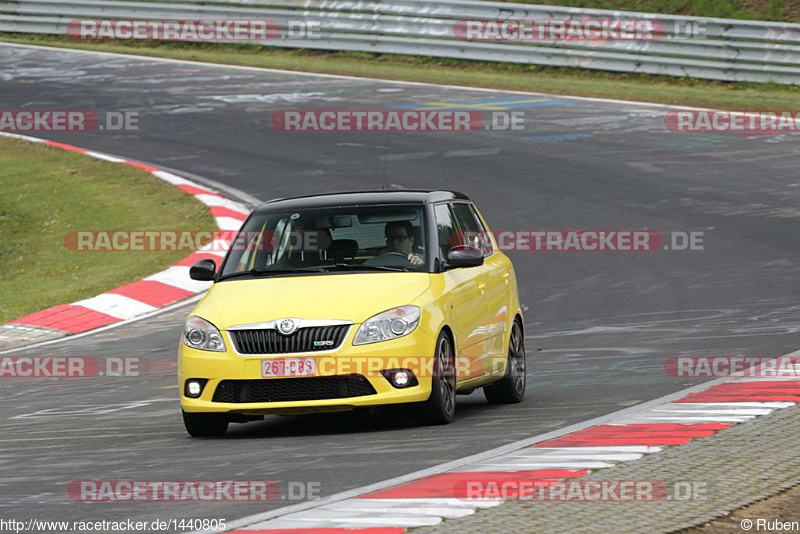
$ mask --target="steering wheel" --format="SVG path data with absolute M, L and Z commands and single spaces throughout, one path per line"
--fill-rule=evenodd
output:
M 408 260 L 408 256 L 407 255 L 400 252 L 394 251 L 384 252 L 385 255 L 397 255 L 402 257 L 407 260 Z

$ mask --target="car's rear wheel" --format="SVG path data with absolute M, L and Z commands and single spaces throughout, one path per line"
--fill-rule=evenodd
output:
M 509 339 L 508 360 L 505 376 L 501 380 L 483 388 L 485 396 L 489 404 L 511 404 L 521 402 L 524 398 L 526 386 L 526 364 L 524 344 L 524 338 L 519 323 L 515 320 L 513 324 Z
M 428 425 L 441 425 L 450 423 L 454 419 L 456 398 L 455 389 L 456 384 L 455 361 L 455 353 L 452 342 L 446 332 L 442 332 L 437 339 L 434 366 L 434 376 L 432 377 L 431 394 L 428 400 L 415 406 L 412 414 L 419 424 Z
M 210 437 L 221 436 L 226 433 L 229 421 L 224 414 L 206 413 L 190 413 L 183 411 L 183 418 L 186 430 L 192 437 Z

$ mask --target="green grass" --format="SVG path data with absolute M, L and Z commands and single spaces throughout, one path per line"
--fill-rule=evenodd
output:
M 206 207 L 179 189 L 154 177 L 144 170 L 103 161 L 59 149 L 0 136 L 0 296 L 0 323 L 55 305 L 67 303 L 93 296 L 123 284 L 138 280 L 165 268 L 186 256 L 188 252 L 77 252 L 66 249 L 64 238 L 69 230 L 214 230 L 214 221 Z
M 542 4 L 575 7 L 618 10 L 668 14 L 726 18 L 800 22 L 800 3 L 795 0 L 508 0 L 518 3 Z
M 548 93 L 564 95 L 601 97 L 733 110 L 787 110 L 800 109 L 800 86 L 787 86 L 774 84 L 728 83 L 652 75 L 611 73 L 581 69 L 545 67 L 530 65 L 355 52 L 332 52 L 305 50 L 289 50 L 251 45 L 197 43 L 129 42 L 77 42 L 66 37 L 7 35 L 0 36 L 0 41 L 92 50 L 217 63 L 422 82 Z

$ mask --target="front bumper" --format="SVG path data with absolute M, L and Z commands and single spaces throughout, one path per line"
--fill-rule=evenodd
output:
M 188 348 L 181 341 L 179 351 L 179 379 L 182 409 L 187 412 L 239 413 L 249 415 L 276 413 L 297 413 L 344 410 L 360 407 L 425 401 L 430 397 L 435 337 L 419 327 L 409 335 L 394 340 L 353 347 L 352 340 L 359 325 L 353 325 L 341 346 L 337 350 L 315 353 L 268 355 L 239 355 L 234 352 L 227 333 L 222 333 L 226 341 L 227 352 L 211 352 Z M 263 378 L 261 374 L 261 361 L 282 358 L 312 358 L 316 359 L 317 377 L 342 377 L 350 375 L 362 375 L 374 390 L 372 394 L 314 400 L 297 400 L 278 402 L 222 402 L 213 399 L 221 382 L 242 380 L 255 381 L 282 380 L 302 380 L 306 377 Z M 397 389 L 379 372 L 387 369 L 409 369 L 417 376 L 418 385 Z M 184 386 L 188 379 L 208 379 L 200 398 L 190 398 L 185 395 Z

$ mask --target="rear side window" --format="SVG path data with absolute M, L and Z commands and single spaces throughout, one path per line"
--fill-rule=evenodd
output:
M 473 206 L 467 203 L 460 202 L 453 205 L 454 210 L 463 231 L 463 236 L 461 240 L 464 244 L 483 250 L 485 256 L 492 254 L 492 249 L 491 242 Z

